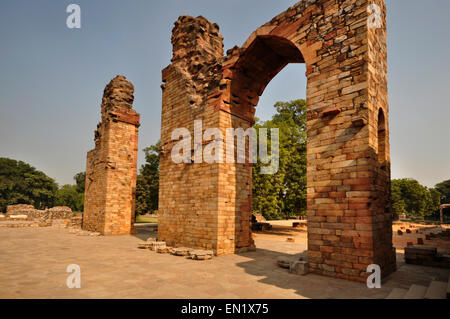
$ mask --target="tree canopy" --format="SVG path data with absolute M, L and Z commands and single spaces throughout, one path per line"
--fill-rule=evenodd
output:
M 160 142 L 144 149 L 146 163 L 141 166 L 139 174 L 137 177 L 136 194 L 136 214 L 144 214 L 158 210 L 159 182 L 159 168 L 160 146 Z
M 441 194 L 437 188 L 428 188 L 420 184 L 417 180 L 405 178 L 403 179 L 398 179 L 392 180 L 391 186 L 392 202 L 393 213 L 398 216 L 405 213 L 411 216 L 418 217 L 430 216 L 437 211 L 441 202 Z
M 280 219 L 289 216 L 303 215 L 306 214 L 306 100 L 296 100 L 287 102 L 277 102 L 274 106 L 277 111 L 270 121 L 258 122 L 254 125 L 256 129 L 265 128 L 279 128 L 279 151 L 280 163 L 278 173 L 271 175 L 261 174 L 260 169 L 263 164 L 259 162 L 253 165 L 252 175 L 253 197 L 253 212 L 260 214 L 269 219 Z M 268 138 L 268 149 L 271 150 L 270 138 Z
M 58 187 L 54 180 L 42 172 L 37 170 L 33 167 L 23 162 L 7 158 L 0 158 L 0 211 L 5 212 L 7 205 L 16 204 L 30 204 L 38 209 L 42 209 L 53 206 L 56 192 Z

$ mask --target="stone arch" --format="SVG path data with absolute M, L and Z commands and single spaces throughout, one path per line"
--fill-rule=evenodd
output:
M 289 62 L 306 62 L 307 90 L 307 161 L 308 261 L 310 270 L 316 273 L 365 282 L 367 266 L 375 263 L 381 266 L 383 277 L 395 270 L 395 251 L 392 246 L 392 237 L 389 189 L 390 176 L 388 145 L 386 141 L 386 170 L 380 171 L 377 152 L 378 136 L 378 108 L 387 110 L 386 41 L 385 6 L 382 0 L 314 0 L 299 2 L 253 32 L 242 47 L 235 47 L 222 56 L 222 39 L 218 26 L 201 17 L 180 16 L 172 32 L 173 54 L 172 64 L 163 70 L 163 90 L 159 208 L 160 218 L 158 237 L 172 245 L 211 249 L 218 255 L 226 254 L 254 248 L 251 232 L 251 163 L 196 163 L 174 164 L 169 158 L 175 142 L 170 135 L 175 128 L 184 127 L 200 136 L 207 128 L 219 128 L 221 135 L 205 141 L 194 137 L 192 144 L 192 160 L 201 159 L 201 148 L 219 140 L 226 146 L 226 131 L 230 128 L 247 128 L 253 125 L 255 107 L 266 85 Z M 367 23 L 369 17 L 368 6 L 373 3 L 379 5 L 382 13 L 380 27 L 372 30 Z

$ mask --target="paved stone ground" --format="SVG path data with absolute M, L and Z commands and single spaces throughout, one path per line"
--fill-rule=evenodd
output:
M 381 289 L 368 289 L 364 284 L 310 274 L 306 276 L 298 276 L 290 274 L 276 265 L 276 260 L 278 256 L 303 252 L 306 248 L 306 242 L 287 243 L 283 237 L 279 240 L 269 239 L 265 236 L 256 235 L 257 251 L 220 257 L 207 261 L 199 261 L 138 249 L 137 245 L 156 233 L 141 229 L 139 234 L 127 236 L 103 237 L 75 236 L 66 229 L 48 228 L 0 228 L 0 298 L 385 298 L 394 287 L 408 288 L 411 283 L 428 284 L 431 279 L 448 280 L 449 270 L 409 265 L 399 263 L 399 270 L 385 281 Z M 69 289 L 66 285 L 66 267 L 70 264 L 77 264 L 81 267 L 82 289 Z M 398 255 L 398 261 L 403 260 L 403 256 Z

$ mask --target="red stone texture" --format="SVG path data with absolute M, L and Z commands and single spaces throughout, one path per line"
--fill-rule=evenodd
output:
M 220 128 L 226 150 L 226 128 L 248 128 L 254 124 L 255 109 L 260 96 L 271 79 L 289 63 L 305 63 L 307 82 L 307 152 L 308 260 L 310 270 L 316 273 L 352 280 L 365 281 L 367 276 L 366 269 L 369 264 L 380 264 L 383 277 L 395 270 L 395 253 L 392 243 L 392 218 L 390 202 L 390 165 L 387 84 L 387 65 L 385 5 L 383 0 L 312 0 L 299 2 L 253 32 L 243 46 L 231 49 L 223 56 L 222 39 L 217 26 L 202 17 L 195 18 L 184 16 L 177 21 L 172 35 L 173 51 L 172 63 L 163 72 L 163 90 L 161 143 L 162 148 L 159 203 L 160 223 L 158 236 L 170 244 L 211 249 L 218 255 L 254 248 L 251 232 L 251 164 L 226 163 L 202 164 L 174 164 L 170 155 L 174 142 L 170 135 L 175 128 L 187 127 L 193 136 L 193 120 L 203 120 L 203 131 L 211 126 Z M 381 8 L 381 27 L 374 29 L 368 27 L 368 6 L 374 2 Z
M 139 123 L 139 115 L 132 109 L 134 86 L 122 76 L 117 76 L 105 87 L 101 109 L 102 115 L 102 120 L 98 125 L 95 135 L 95 148 L 87 153 L 87 158 L 84 215 L 83 220 L 83 229 L 90 231 L 99 232 L 104 235 L 114 235 L 129 234 L 134 232 L 134 206 L 137 170 L 138 131 Z

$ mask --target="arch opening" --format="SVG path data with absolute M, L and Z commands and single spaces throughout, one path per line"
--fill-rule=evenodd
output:
M 378 113 L 377 130 L 377 134 L 378 138 L 377 142 L 378 160 L 379 164 L 383 164 L 386 160 L 386 122 L 384 113 L 382 109 L 380 108 Z

